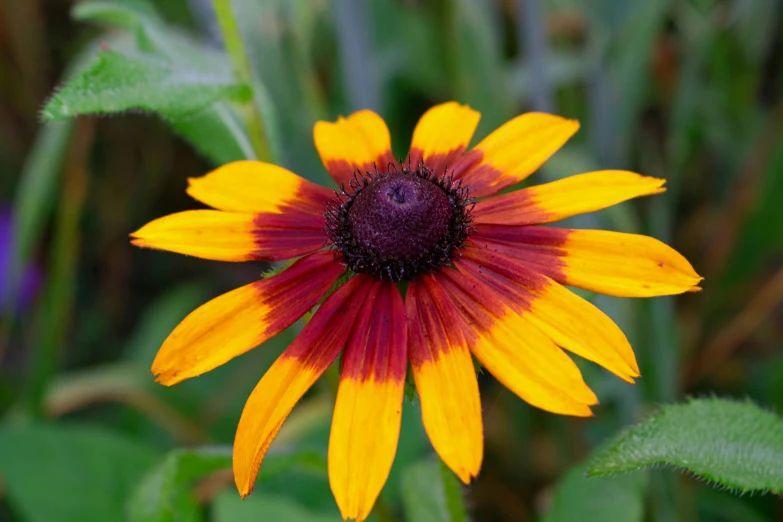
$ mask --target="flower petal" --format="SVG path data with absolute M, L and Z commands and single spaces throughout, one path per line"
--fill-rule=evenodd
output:
M 461 179 L 470 190 L 471 196 L 480 197 L 492 195 L 524 179 L 534 172 L 566 142 L 579 129 L 579 122 L 544 113 L 528 113 L 516 117 L 503 125 L 493 132 L 459 160 L 454 166 L 455 179 Z
M 189 179 L 188 195 L 216 209 L 234 212 L 283 214 L 294 212 L 309 214 L 322 215 L 325 210 L 326 202 L 334 196 L 333 191 L 306 180 L 284 168 L 272 164 L 256 161 L 242 160 L 224 165 L 202 177 Z
M 598 308 L 547 277 L 534 271 L 512 258 L 484 250 L 466 249 L 460 269 L 476 278 L 480 278 L 520 314 L 524 314 L 531 323 L 558 345 L 584 358 L 599 364 L 626 381 L 633 383 L 633 378 L 639 376 L 639 369 L 632 348 L 620 328 Z
M 301 259 L 279 274 L 239 288 L 218 297 L 201 306 L 186 317 L 165 340 L 152 365 L 152 371 L 157 377 L 157 381 L 165 385 L 172 385 L 184 380 L 204 373 L 255 347 L 288 327 L 319 301 L 344 270 L 342 266 L 334 262 L 332 252 L 321 252 Z
M 234 477 L 240 495 L 244 497 L 252 492 L 259 468 L 266 453 L 282 425 L 296 403 L 336 358 L 346 342 L 367 295 L 371 281 L 363 276 L 357 276 L 339 288 L 327 298 L 300 334 L 269 369 L 252 392 L 243 410 L 235 437 L 233 463 Z
M 154 220 L 131 234 L 133 244 L 140 247 L 159 249 L 207 259 L 223 261 L 245 261 L 259 259 L 255 254 L 257 247 L 254 234 L 255 228 L 253 214 L 240 214 L 211 210 L 192 210 L 173 214 Z
M 283 260 L 311 253 L 323 247 L 326 242 L 324 216 L 299 213 L 276 214 L 270 213 L 250 214 L 208 210 L 194 210 L 177 213 L 154 220 L 132 234 L 132 244 L 141 247 L 159 249 L 212 260 L 236 262 L 254 260 Z
M 420 119 L 414 131 L 409 158 L 411 165 L 417 166 L 422 162 L 437 175 L 442 176 L 447 167 L 453 166 L 466 150 L 478 124 L 481 115 L 466 105 L 461 105 L 455 102 L 449 102 L 430 108 Z
M 369 110 L 363 110 L 354 113 L 346 118 L 341 117 L 335 122 L 318 121 L 314 128 L 314 141 L 324 166 L 338 185 L 349 183 L 353 178 L 356 170 L 363 172 L 374 170 L 376 165 L 380 169 L 385 170 L 389 164 L 397 165 L 391 150 L 391 139 L 387 126 L 381 117 Z
M 427 276 L 409 284 L 406 300 L 408 319 L 410 356 L 415 383 L 421 403 L 424 426 L 437 453 L 455 474 L 466 484 L 477 475 L 481 466 L 483 454 L 483 431 L 479 390 L 474 365 L 462 329 L 457 326 L 462 322 L 455 308 L 433 278 Z
M 591 416 L 590 406 L 597 403 L 597 398 L 584 382 L 579 370 L 572 360 L 532 323 L 526 314 L 519 314 L 506 304 L 500 296 L 486 285 L 469 274 L 452 270 L 444 270 L 435 277 L 470 328 L 466 332 L 471 350 L 488 371 L 513 392 L 532 405 L 555 413 L 579 416 Z
M 387 478 L 393 462 L 399 437 L 407 358 L 407 337 L 405 309 L 401 296 L 394 283 L 375 281 L 355 324 L 343 356 L 341 376 L 331 428 L 328 457 L 330 485 L 344 519 L 364 520 L 369 514 Z
M 649 177 L 626 171 L 606 171 L 593 172 L 572 176 L 556 181 L 519 190 L 477 202 L 473 214 L 476 224 L 528 225 L 554 222 L 575 215 L 599 210 L 633 198 L 663 192 L 665 180 Z
M 562 284 L 582 288 L 602 294 L 624 297 L 648 297 L 679 294 L 684 292 L 701 290 L 697 285 L 702 279 L 684 257 L 666 244 L 647 236 L 600 230 L 579 230 L 548 227 L 509 227 L 493 225 L 476 225 L 476 234 L 470 238 L 475 246 L 512 257 Z

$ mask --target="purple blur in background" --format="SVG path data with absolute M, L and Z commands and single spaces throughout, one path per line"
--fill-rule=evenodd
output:
M 9 277 L 10 265 L 12 261 L 13 235 L 13 213 L 7 205 L 0 204 L 0 303 L 5 307 L 13 297 L 9 295 L 15 285 L 10 284 Z M 24 269 L 21 281 L 17 286 L 18 292 L 14 305 L 20 309 L 26 308 L 33 300 L 40 286 L 41 280 L 41 271 L 36 265 L 29 265 Z

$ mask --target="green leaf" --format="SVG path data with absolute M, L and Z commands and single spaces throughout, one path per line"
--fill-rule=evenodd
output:
M 304 508 L 293 501 L 287 498 L 255 493 L 243 500 L 234 492 L 225 492 L 217 497 L 213 505 L 213 522 L 257 522 L 261 520 L 296 522 L 339 522 L 343 519 L 336 515 L 329 515 L 312 512 Z
M 71 12 L 75 20 L 106 23 L 120 28 L 136 36 L 134 53 L 126 53 L 132 60 L 139 51 L 154 60 L 162 61 L 180 76 L 219 78 L 226 86 L 234 82 L 230 61 L 225 53 L 207 45 L 187 34 L 165 24 L 149 2 L 142 0 L 124 0 L 120 1 L 88 1 L 77 4 Z M 217 102 L 198 111 L 181 114 L 166 112 L 161 114 L 172 128 L 215 164 L 222 164 L 241 159 L 255 159 L 256 155 L 243 122 L 229 104 Z M 248 87 L 243 95 L 251 96 Z
M 468 520 L 463 501 L 460 484 L 457 479 L 446 466 L 439 462 L 425 461 L 412 464 L 404 471 L 401 483 L 403 504 L 405 508 L 407 522 L 464 522 Z
M 146 475 L 135 491 L 129 502 L 128 509 L 131 522 L 172 522 L 200 520 L 200 513 L 190 488 L 196 480 L 218 471 L 232 469 L 232 455 L 231 448 L 212 447 L 195 449 L 179 449 L 171 451 L 161 463 Z M 326 475 L 326 462 L 320 454 L 312 452 L 295 452 L 293 453 L 272 453 L 267 456 L 259 474 L 259 481 L 265 480 L 292 469 L 299 469 Z
M 190 486 L 194 480 L 222 469 L 231 468 L 231 450 L 223 448 L 205 448 L 201 449 L 180 449 L 170 452 L 163 461 L 145 477 L 132 496 L 129 503 L 130 522 L 169 522 L 200 519 L 195 500 L 190 490 Z
M 97 1 L 79 3 L 71 10 L 74 20 L 83 21 L 103 22 L 113 25 L 135 35 L 138 51 L 167 60 L 174 67 L 181 70 L 198 70 L 205 74 L 210 73 L 226 78 L 233 78 L 230 61 L 224 52 L 207 45 L 190 35 L 171 26 L 167 26 L 151 4 L 145 0 L 116 0 L 111 2 Z
M 131 57 L 112 51 L 107 51 L 99 54 L 97 61 L 70 81 L 52 97 L 42 111 L 43 120 L 50 121 L 69 118 L 82 114 L 119 112 L 131 109 L 141 109 L 156 112 L 174 117 L 178 117 L 199 111 L 222 99 L 234 99 L 247 102 L 251 95 L 249 87 L 236 83 L 233 79 L 188 71 L 175 70 L 165 61 L 146 56 Z
M 296 470 L 303 471 L 325 477 L 327 474 L 327 463 L 323 455 L 315 451 L 299 451 L 288 453 L 272 453 L 267 455 L 259 471 L 258 481 L 267 480 L 287 471 Z
M 178 117 L 168 117 L 167 121 L 174 131 L 184 138 L 200 152 L 215 164 L 220 165 L 243 159 L 256 159 L 256 154 L 242 122 L 228 103 L 222 102 L 214 104 L 203 111 Z
M 30 426 L 4 426 L 0 431 L 0 471 L 3 477 L 8 500 L 13 509 L 27 522 L 101 522 L 125 520 L 125 500 L 135 484 L 156 461 L 157 455 L 151 449 L 102 429 L 83 426 L 56 426 L 34 425 Z
M 129 31 L 135 31 L 153 23 L 163 23 L 151 3 L 142 0 L 130 1 L 116 1 L 87 1 L 76 4 L 73 8 L 71 13 L 73 20 L 84 21 L 88 20 L 104 22 Z
M 587 465 L 583 464 L 569 470 L 558 484 L 551 505 L 542 522 L 571 522 L 577 520 L 592 520 L 606 522 L 642 522 L 644 513 L 644 493 L 646 482 L 646 474 L 637 474 L 627 477 L 586 477 Z
M 783 492 L 783 420 L 749 402 L 737 402 L 715 398 L 705 399 L 692 399 L 684 404 L 664 406 L 654 415 L 621 435 L 591 459 L 589 475 L 605 475 L 623 473 L 658 464 L 665 464 L 688 470 L 708 480 L 742 492 L 757 491 L 771 491 L 777 493 Z

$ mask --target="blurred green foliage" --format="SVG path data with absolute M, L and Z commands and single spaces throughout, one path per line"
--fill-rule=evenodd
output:
M 436 461 L 421 424 L 417 401 L 405 404 L 399 448 L 391 476 L 371 517 L 376 521 L 497 521 L 560 520 L 756 522 L 783 518 L 783 502 L 775 495 L 740 497 L 698 481 L 698 477 L 743 490 L 780 489 L 782 419 L 745 401 L 694 400 L 649 414 L 661 405 L 704 394 L 749 398 L 766 408 L 783 411 L 783 81 L 783 4 L 778 0 L 307 0 L 231 1 L 239 32 L 224 52 L 221 28 L 208 0 L 120 0 L 61 2 L 38 0 L 0 5 L 0 204 L 13 207 L 14 237 L 1 239 L 0 396 L 0 521 L 29 522 L 340 520 L 326 477 L 325 458 L 336 374 L 328 374 L 293 411 L 264 465 L 254 495 L 239 502 L 230 472 L 230 444 L 244 401 L 259 378 L 299 330 L 299 324 L 237 361 L 173 388 L 158 387 L 147 370 L 158 347 L 178 321 L 202 302 L 276 267 L 222 264 L 132 248 L 126 235 L 157 216 L 194 207 L 184 194 L 186 179 L 235 159 L 267 156 L 315 182 L 330 183 L 312 144 L 312 124 L 369 105 L 388 121 L 397 156 L 405 153 L 415 121 L 432 104 L 455 98 L 483 113 L 476 140 L 521 111 L 547 109 L 582 121 L 582 130 L 531 182 L 540 182 L 600 168 L 624 168 L 667 179 L 667 194 L 570 219 L 570 225 L 651 234 L 676 246 L 706 278 L 703 293 L 641 301 L 586 295 L 622 327 L 636 350 L 643 377 L 634 388 L 590 364 L 577 362 L 601 401 L 593 419 L 560 418 L 533 409 L 480 373 L 487 453 L 479 480 L 465 489 Z M 44 273 L 39 292 L 21 300 L 21 274 L 32 265 Z M 588 478 L 587 471 L 609 473 L 668 463 L 697 475 L 652 469 L 625 476 Z

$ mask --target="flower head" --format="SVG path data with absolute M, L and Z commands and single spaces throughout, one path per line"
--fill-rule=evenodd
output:
M 576 122 L 548 114 L 530 113 L 513 118 L 467 152 L 480 114 L 453 101 L 430 109 L 416 126 L 408 159 L 398 163 L 392 155 L 389 133 L 381 117 L 364 110 L 332 123 L 317 122 L 314 140 L 325 166 L 340 189 L 327 190 L 275 165 L 248 161 L 231 163 L 189 183 L 188 194 L 217 210 L 190 210 L 155 220 L 132 235 L 134 244 L 223 261 L 299 259 L 281 273 L 226 293 L 195 310 L 168 337 L 151 367 L 159 382 L 169 386 L 213 369 L 281 332 L 319 303 L 343 274 L 351 277 L 325 299 L 301 333 L 263 376 L 244 407 L 234 445 L 234 475 L 241 496 L 250 494 L 265 453 L 294 405 L 341 353 L 341 373 L 329 444 L 329 473 L 332 489 L 344 518 L 366 519 L 386 480 L 398 442 L 406 370 L 409 362 L 421 403 L 424 426 L 437 453 L 465 484 L 479 473 L 483 452 L 481 409 L 473 357 L 509 389 L 534 406 L 559 414 L 589 416 L 597 399 L 564 349 L 601 365 L 629 383 L 640 374 L 632 350 L 621 330 L 601 311 L 566 288 L 565 284 L 615 296 L 646 297 L 698 290 L 699 277 L 685 258 L 654 238 L 630 234 L 539 226 L 637 197 L 662 192 L 664 181 L 624 171 L 597 171 L 500 195 L 496 194 L 531 175 L 579 129 Z M 404 300 L 396 283 L 408 282 Z

